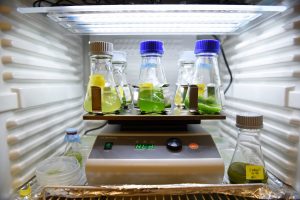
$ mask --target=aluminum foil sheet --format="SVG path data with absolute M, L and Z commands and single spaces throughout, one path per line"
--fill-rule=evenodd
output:
M 210 195 L 209 199 L 283 199 L 297 199 L 294 193 L 285 189 L 273 191 L 268 185 L 262 184 L 221 184 L 217 185 L 203 184 L 175 184 L 173 185 L 133 185 L 111 186 L 100 186 L 98 187 L 82 186 L 75 187 L 75 186 L 64 187 L 58 186 L 45 187 L 40 195 L 40 199 L 83 199 L 118 200 L 143 200 L 141 199 L 150 200 L 182 200 L 183 196 L 186 196 L 185 200 L 195 200 L 206 199 L 205 195 Z M 203 198 L 198 195 L 204 195 L 204 198 Z

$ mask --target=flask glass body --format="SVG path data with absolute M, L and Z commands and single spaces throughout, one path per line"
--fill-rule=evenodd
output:
M 193 76 L 194 64 L 194 62 L 181 62 L 180 65 L 178 72 L 178 79 L 177 79 L 175 95 L 174 100 L 174 105 L 177 107 L 184 107 L 184 101 L 187 93 L 188 85 L 190 84 L 192 76 Z
M 230 182 L 235 184 L 254 183 L 266 183 L 268 178 L 267 173 L 265 169 L 265 165 L 263 156 L 261 148 L 259 129 L 247 129 L 239 128 L 237 142 L 233 156 L 227 172 L 228 178 Z
M 87 88 L 87 91 L 84 103 L 84 109 L 88 112 L 93 112 L 92 107 L 92 96 L 91 87 L 94 86 L 101 88 L 101 110 L 96 113 L 113 113 L 120 110 L 121 104 L 120 96 L 116 88 L 111 67 L 112 66 L 111 59 L 112 57 L 109 55 L 92 55 L 90 57 L 91 71 Z
M 164 111 L 165 107 L 164 91 L 163 87 L 166 83 L 166 78 L 163 69 L 161 65 L 161 54 L 153 53 L 142 54 L 142 62 L 140 70 L 139 84 L 138 106 L 142 112 L 149 113 L 160 113 Z
M 194 69 L 193 75 L 190 82 L 191 85 L 196 85 L 198 88 L 198 110 L 200 114 L 218 114 L 222 111 L 221 90 L 221 84 L 218 63 L 218 54 L 214 53 L 200 53 L 196 55 L 197 57 Z M 185 100 L 185 106 L 189 108 L 189 88 Z
M 64 152 L 65 157 L 66 156 L 70 156 L 76 158 L 81 167 L 83 163 L 83 158 L 81 153 L 80 150 L 80 137 L 77 133 L 75 134 L 66 134 L 64 140 L 64 141 L 66 144 L 66 148 Z
M 132 96 L 132 92 L 130 86 L 127 81 L 125 70 L 126 70 L 126 62 L 113 62 L 112 64 L 113 74 L 116 85 L 116 87 L 120 96 L 122 106 L 125 107 L 129 107 L 127 106 L 132 105 L 132 101 L 133 97 Z

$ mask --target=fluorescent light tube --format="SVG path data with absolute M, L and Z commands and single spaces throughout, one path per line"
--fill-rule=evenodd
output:
M 151 34 L 238 34 L 249 29 L 271 17 L 285 10 L 285 6 L 264 6 L 242 5 L 184 5 L 180 4 L 176 5 L 157 5 L 147 4 L 145 5 L 112 5 L 90 6 L 45 7 L 31 8 L 18 8 L 18 11 L 24 13 L 46 13 L 48 17 L 68 30 L 72 33 L 81 34 L 94 34 L 107 35 L 112 34 L 117 35 L 136 34 L 134 35 Z

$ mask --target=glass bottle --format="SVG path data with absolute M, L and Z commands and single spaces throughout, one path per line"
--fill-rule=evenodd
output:
M 255 183 L 266 183 L 268 178 L 265 166 L 264 160 L 261 148 L 260 137 L 259 131 L 263 126 L 263 116 L 253 113 L 243 113 L 236 116 L 236 125 L 238 128 L 238 135 L 237 142 L 233 156 L 227 172 L 228 178 L 230 182 L 234 184 Z
M 22 187 L 21 188 L 19 191 L 19 198 L 18 196 L 17 200 L 30 200 L 32 199 L 31 192 L 31 187 L 29 183 L 28 183 Z
M 193 51 L 184 51 L 180 54 L 180 58 L 178 62 L 179 64 L 178 76 L 176 84 L 176 90 L 174 100 L 174 104 L 175 106 L 183 108 L 184 106 L 184 101 L 187 91 L 190 80 L 193 74 L 194 65 L 195 61 L 195 56 Z
M 127 81 L 126 74 L 125 70 L 127 66 L 126 57 L 126 53 L 122 51 L 114 51 L 113 53 L 112 62 L 112 66 L 113 74 L 117 89 L 120 95 L 120 100 L 121 98 L 123 108 L 128 108 L 128 106 L 132 105 L 132 94 L 130 86 Z
M 193 76 L 191 80 L 191 85 L 196 85 L 198 88 L 198 112 L 201 114 L 219 114 L 222 109 L 222 105 L 220 91 L 221 84 L 219 71 L 218 64 L 218 54 L 220 50 L 220 44 L 218 40 L 198 40 L 195 45 L 195 49 L 196 61 Z M 185 99 L 185 104 L 188 109 L 189 107 L 189 94 L 190 86 Z
M 106 42 L 101 41 L 97 42 L 90 42 L 90 64 L 91 72 L 87 89 L 87 91 L 84 103 L 84 108 L 87 112 L 100 113 L 104 114 L 109 113 L 113 113 L 119 111 L 121 106 L 121 102 L 119 97 L 113 77 L 112 69 L 111 68 L 112 64 L 112 60 L 113 44 Z M 93 110 L 92 103 L 92 87 L 96 87 L 101 89 L 101 94 L 99 98 L 98 102 L 94 102 L 95 104 L 101 102 L 101 109 Z
M 140 70 L 139 81 L 139 90 L 138 105 L 142 113 L 160 113 L 164 112 L 165 108 L 165 101 L 164 96 L 163 87 L 166 83 L 166 78 L 163 69 L 161 65 L 161 59 L 163 52 L 163 42 L 159 41 L 144 41 L 140 43 L 140 52 L 142 57 L 142 61 Z
M 81 153 L 80 150 L 80 137 L 77 132 L 77 129 L 73 128 L 69 128 L 64 132 L 66 133 L 64 138 L 64 142 L 67 143 L 66 148 L 64 154 L 66 156 L 70 156 L 75 157 L 81 166 L 82 166 L 83 162 L 83 158 Z

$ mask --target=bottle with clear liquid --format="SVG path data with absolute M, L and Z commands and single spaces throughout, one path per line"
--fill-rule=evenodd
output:
M 140 51 L 142 58 L 142 62 L 140 70 L 139 81 L 139 86 L 138 105 L 142 113 L 161 113 L 165 111 L 165 103 L 163 87 L 166 83 L 166 79 L 165 76 L 164 71 L 161 65 L 161 58 L 164 51 L 163 48 L 163 42 L 159 41 L 144 41 L 140 43 Z
M 198 88 L 198 112 L 201 114 L 218 114 L 222 111 L 221 92 L 221 84 L 219 71 L 218 64 L 218 54 L 220 50 L 220 44 L 218 40 L 198 40 L 195 45 L 195 50 L 194 52 L 196 56 L 196 61 L 193 76 L 191 80 L 191 85 L 196 85 Z M 185 99 L 185 106 L 189 109 L 189 102 L 190 86 Z
M 112 62 L 113 44 L 106 42 L 100 41 L 98 42 L 90 42 L 90 65 L 91 71 L 88 84 L 87 91 L 84 103 L 84 107 L 85 111 L 90 112 L 103 114 L 110 113 L 114 113 L 119 111 L 121 107 L 121 102 L 118 91 L 117 91 L 113 76 L 112 69 Z M 100 88 L 101 93 L 98 102 L 93 102 L 101 104 L 101 109 L 93 110 L 92 93 L 92 87 Z
M 180 107 L 183 108 L 184 106 L 184 100 L 187 93 L 188 86 L 190 82 L 190 80 L 193 75 L 194 66 L 195 60 L 195 56 L 193 51 L 183 51 L 180 56 L 179 63 L 178 78 L 176 84 L 176 90 L 174 100 L 174 104 L 176 107 Z
M 64 138 L 64 142 L 67 143 L 66 146 L 65 153 L 64 151 L 64 156 L 70 156 L 76 158 L 81 167 L 83 163 L 83 157 L 80 151 L 80 137 L 77 132 L 77 129 L 73 128 L 69 128 L 64 132 L 66 133 Z
M 130 86 L 127 81 L 126 74 L 125 70 L 126 70 L 127 65 L 126 58 L 126 53 L 122 51 L 114 51 L 113 53 L 112 62 L 112 66 L 113 74 L 117 89 L 119 93 L 123 108 L 128 108 L 131 104 L 132 106 L 132 92 Z
M 260 137 L 259 131 L 263 126 L 263 116 L 253 113 L 244 113 L 236 115 L 236 125 L 238 129 L 238 135 L 237 142 L 233 156 L 227 172 L 228 178 L 231 183 L 235 184 L 256 183 L 266 183 L 268 179 L 267 173 L 261 148 Z

